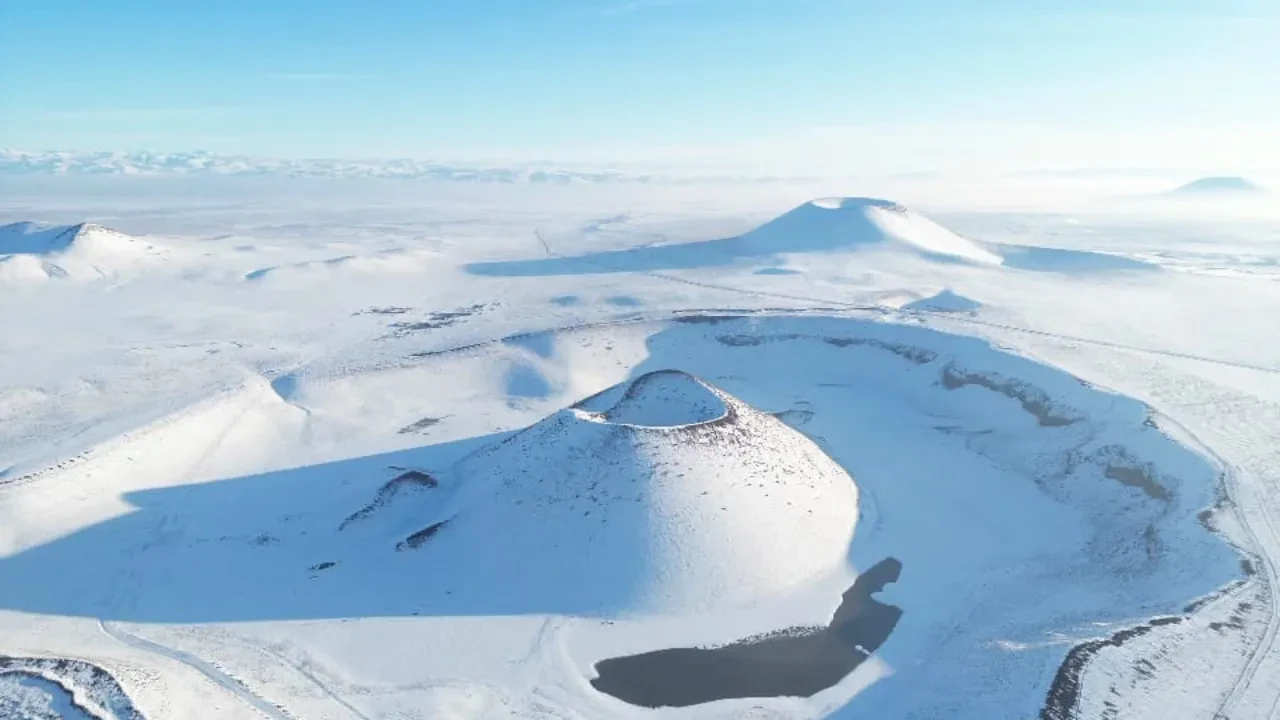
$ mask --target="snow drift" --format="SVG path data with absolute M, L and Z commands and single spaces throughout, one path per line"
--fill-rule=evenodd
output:
M 425 272 L 440 260 L 438 253 L 418 250 L 394 249 L 362 255 L 346 255 L 322 260 L 259 268 L 245 274 L 244 279 L 251 282 L 284 281 L 319 282 L 357 277 L 407 275 Z
M 756 602 L 843 567 L 857 516 L 857 491 L 851 478 L 812 442 L 774 418 L 685 373 L 665 369 L 613 387 L 466 458 L 453 469 L 458 495 L 452 510 L 427 527 L 419 551 L 432 562 L 457 566 L 431 569 L 433 576 L 458 578 L 464 587 L 452 587 L 453 601 L 464 602 L 465 595 L 520 592 L 532 606 L 601 614 L 719 609 Z
M 740 237 L 748 247 L 770 252 L 781 253 L 797 250 L 836 249 L 856 247 L 896 247 L 933 257 L 994 265 L 1002 263 L 1000 256 L 897 203 L 881 199 L 841 197 L 818 199 L 800 206 Z
M 96 224 L 84 223 L 67 226 L 57 226 L 31 222 L 21 222 L 0 226 L 0 281 L 42 281 L 54 278 L 87 279 L 112 276 L 163 254 L 160 248 L 136 238 Z

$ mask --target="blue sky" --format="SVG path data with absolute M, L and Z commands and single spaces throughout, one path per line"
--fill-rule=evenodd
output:
M 391 157 L 780 164 L 863 163 L 906 171 L 992 162 L 1010 166 L 1169 165 L 1280 163 L 1280 33 L 1280 4 L 1270 0 L 489 0 L 350 1 L 0 0 L 0 147 L 36 150 L 196 150 L 281 157 Z

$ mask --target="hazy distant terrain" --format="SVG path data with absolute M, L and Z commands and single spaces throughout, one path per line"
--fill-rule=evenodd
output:
M 1213 196 L 1252 195 L 1262 194 L 1266 192 L 1264 188 L 1251 180 L 1242 177 L 1226 176 L 1206 177 L 1198 179 L 1174 189 L 1170 194 L 1184 196 L 1207 195 Z
M 0 712 L 26 717 L 218 718 L 1269 717 L 1280 698 L 1276 607 L 1280 409 L 1280 225 L 1265 193 L 1245 207 L 1158 197 L 1174 178 L 1045 180 L 969 186 L 941 177 L 838 182 L 662 182 L 627 173 L 444 170 L 442 166 L 296 165 L 261 171 L 204 155 L 6 154 L 0 160 L 0 455 Z

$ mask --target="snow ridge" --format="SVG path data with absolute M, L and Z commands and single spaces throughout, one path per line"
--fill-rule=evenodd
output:
M 544 164 L 497 166 L 455 164 L 405 158 L 380 160 L 310 159 L 283 159 L 215 154 L 206 152 L 161 153 L 147 152 L 37 152 L 0 149 L 0 175 L 82 175 L 270 177 L 347 179 L 360 178 L 378 178 L 483 183 L 552 185 L 593 184 L 615 182 L 645 182 L 676 179 L 647 174 L 626 173 L 611 169 L 577 169 Z

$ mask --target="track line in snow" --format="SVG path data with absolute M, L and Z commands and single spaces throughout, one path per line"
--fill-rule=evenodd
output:
M 1257 425 L 1243 418 L 1239 408 L 1226 415 L 1200 416 L 1199 421 L 1225 439 L 1216 448 L 1182 422 L 1163 412 L 1158 422 L 1178 429 L 1192 447 L 1211 459 L 1223 474 L 1223 490 L 1245 535 L 1252 555 L 1262 566 L 1258 580 L 1262 583 L 1268 597 L 1267 623 L 1262 636 L 1249 654 L 1244 667 L 1224 696 L 1213 716 L 1217 720 L 1248 717 L 1276 718 L 1280 707 L 1280 687 L 1273 688 L 1274 695 L 1264 716 L 1238 714 L 1258 678 L 1278 677 L 1280 656 L 1277 652 L 1277 638 L 1280 633 L 1280 605 L 1276 594 L 1280 586 L 1280 561 L 1274 553 L 1280 546 L 1280 527 L 1267 492 L 1266 479 L 1257 472 L 1258 462 L 1252 462 L 1254 470 L 1250 471 L 1218 449 L 1241 439 L 1258 435 Z M 1169 405 L 1181 411 L 1199 408 L 1222 408 L 1220 404 L 1199 402 L 1185 405 Z M 1184 374 L 1186 384 L 1198 382 L 1212 386 L 1210 382 Z M 1237 406 L 1249 401 L 1258 402 L 1257 398 L 1237 399 Z M 1270 663 L 1267 673 L 1261 670 Z M 1269 465 L 1264 458 L 1261 466 Z
M 951 321 L 1039 336 L 1064 341 L 1180 359 L 1184 359 L 1280 375 L 1280 367 L 1266 366 L 1163 349 L 1131 345 L 1104 340 L 1063 334 L 980 320 L 937 311 L 916 310 L 914 311 L 899 311 L 909 316 L 916 315 L 942 316 Z
M 1245 503 L 1246 484 L 1241 482 L 1241 468 L 1220 454 L 1179 421 L 1163 415 L 1160 421 L 1177 427 L 1196 447 L 1222 468 L 1224 489 L 1239 521 L 1252 545 L 1256 557 L 1261 560 L 1266 575 L 1261 580 L 1267 588 L 1270 599 L 1270 610 L 1263 636 L 1250 653 L 1245 665 L 1214 713 L 1213 718 L 1225 720 L 1231 717 L 1230 712 L 1251 685 L 1267 655 L 1274 648 L 1277 632 L 1280 627 L 1280 609 L 1277 605 L 1275 593 L 1280 581 L 1280 571 L 1274 557 L 1267 553 L 1268 548 L 1280 547 L 1280 533 L 1264 499 L 1252 499 Z M 1272 702 L 1266 717 L 1273 718 L 1280 703 L 1280 694 Z M 1251 493 L 1257 489 L 1254 484 L 1247 484 L 1247 491 Z M 1256 510 L 1257 518 L 1251 517 L 1250 509 Z M 1260 519 L 1261 527 L 1256 524 Z
M 241 680 L 224 671 L 214 663 L 189 652 L 147 639 L 130 632 L 117 623 L 98 618 L 97 623 L 102 632 L 117 641 L 132 647 L 168 658 L 192 669 L 254 709 L 270 720 L 297 720 L 290 713 L 258 695 Z M 205 446 L 201 453 L 179 476 L 183 482 L 189 482 L 204 467 L 215 452 L 237 426 L 259 403 L 254 403 L 234 415 Z M 115 589 L 113 604 L 117 609 L 130 604 L 131 592 L 137 587 L 131 558 L 124 567 L 130 568 Z M 160 521 L 160 533 L 170 517 L 165 516 Z M 148 544 L 144 542 L 137 552 L 145 551 Z M 243 392 L 246 386 L 242 386 L 238 392 Z
M 202 659 L 191 653 L 155 642 L 131 633 L 113 623 L 98 618 L 98 625 L 104 634 L 126 645 L 171 659 L 194 670 L 216 685 L 226 690 L 271 720 L 297 720 L 290 713 L 259 696 L 240 680 L 220 669 L 216 664 Z
M 294 662 L 284 655 L 267 646 L 259 645 L 245 642 L 246 645 L 271 658 L 275 661 L 292 669 L 325 695 L 343 707 L 355 717 L 361 720 L 372 720 L 369 716 L 334 692 L 329 686 L 300 664 Z
M 1233 398 L 1230 413 L 1206 415 L 1195 411 L 1206 408 L 1221 409 L 1222 403 L 1203 401 L 1184 403 L 1152 396 L 1151 407 L 1159 416 L 1157 424 L 1178 430 L 1183 435 L 1179 442 L 1208 458 L 1221 472 L 1223 490 L 1244 535 L 1245 551 L 1261 565 L 1258 577 L 1268 597 L 1268 613 L 1263 635 L 1249 653 L 1243 668 L 1231 683 L 1212 717 L 1216 720 L 1232 720 L 1257 717 L 1275 720 L 1280 710 L 1280 687 L 1262 688 L 1258 692 L 1272 692 L 1274 697 L 1252 701 L 1255 680 L 1280 677 L 1280 654 L 1277 639 L 1280 634 L 1280 606 L 1275 595 L 1280 586 L 1280 559 L 1273 554 L 1280 545 L 1280 527 L 1268 496 L 1267 473 L 1267 458 L 1249 462 L 1250 469 L 1224 454 L 1238 443 L 1245 443 L 1246 452 L 1250 439 L 1262 437 L 1257 424 L 1244 415 L 1248 402 L 1259 403 L 1257 398 Z M 1185 415 L 1189 411 L 1201 427 L 1221 436 L 1213 446 L 1183 421 L 1172 417 L 1168 411 Z M 1170 378 L 1182 377 L 1181 385 L 1217 387 L 1214 383 L 1194 375 L 1162 366 Z M 1037 331 L 1039 336 L 1062 342 L 1064 347 L 1070 347 L 1076 339 Z M 1116 349 L 1135 350 L 1121 345 L 1107 343 Z M 1213 394 L 1201 391 L 1196 395 L 1202 397 Z M 1265 716 L 1256 712 L 1266 707 Z

